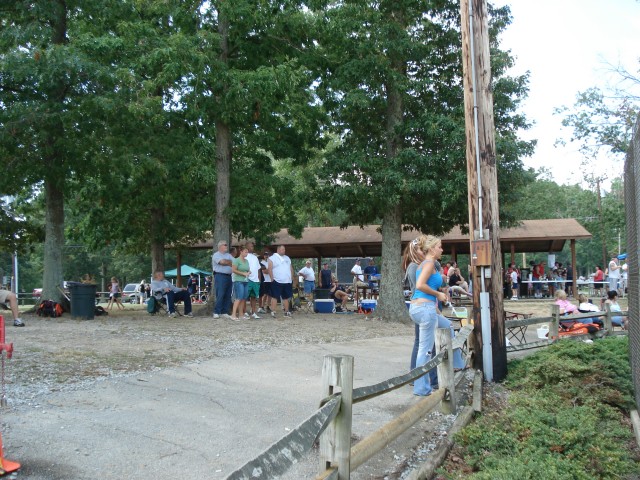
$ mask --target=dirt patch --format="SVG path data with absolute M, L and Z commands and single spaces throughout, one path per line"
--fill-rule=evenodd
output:
M 89 320 L 74 320 L 67 314 L 59 318 L 43 318 L 24 314 L 25 328 L 7 327 L 7 341 L 14 344 L 13 358 L 7 361 L 5 376 L 12 392 L 10 402 L 14 406 L 36 402 L 38 396 L 64 389 L 75 389 L 105 378 L 161 369 L 188 363 L 201 362 L 217 357 L 228 357 L 290 345 L 329 343 L 358 339 L 412 335 L 413 325 L 384 322 L 356 314 L 296 314 L 288 320 L 276 319 L 263 315 L 261 319 L 236 322 L 226 319 L 213 319 L 206 305 L 194 307 L 194 318 L 158 316 L 150 316 L 142 306 L 128 304 L 125 310 L 112 310 L 109 315 Z

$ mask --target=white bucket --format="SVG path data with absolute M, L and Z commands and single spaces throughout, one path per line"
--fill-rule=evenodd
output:
M 539 339 L 548 339 L 549 327 L 548 325 L 544 325 L 537 329 L 537 335 Z

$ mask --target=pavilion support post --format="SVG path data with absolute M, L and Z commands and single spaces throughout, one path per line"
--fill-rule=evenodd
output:
M 576 252 L 576 240 L 571 238 L 570 242 L 571 256 L 572 282 L 572 293 L 575 300 L 578 296 L 577 279 Z
M 451 260 L 457 262 L 457 255 L 456 246 L 454 245 L 452 245 L 451 250 Z
M 511 259 L 510 260 L 510 265 L 514 263 L 515 263 L 515 243 L 512 242 L 510 246 Z

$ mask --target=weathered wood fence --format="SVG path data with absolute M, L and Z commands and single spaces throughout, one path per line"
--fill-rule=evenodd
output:
M 227 480 L 265 479 L 278 477 L 310 451 L 319 440 L 321 461 L 319 479 L 348 479 L 351 472 L 422 418 L 442 402 L 442 411 L 453 413 L 456 409 L 455 385 L 463 372 L 456 378 L 452 363 L 454 349 L 464 349 L 473 327 L 469 325 L 461 329 L 453 340 L 450 328 L 438 329 L 436 337 L 436 355 L 426 364 L 407 373 L 376 384 L 353 389 L 353 357 L 348 355 L 325 355 L 322 375 L 325 398 L 321 401 L 320 408 L 296 428 L 276 442 L 258 456 L 227 476 Z M 406 385 L 433 369 L 437 367 L 440 388 L 411 407 L 399 416 L 351 447 L 352 405 L 390 392 Z
M 404 374 L 373 385 L 353 388 L 353 376 L 354 358 L 348 355 L 329 355 L 324 358 L 322 377 L 325 398 L 320 402 L 320 408 L 297 427 L 272 445 L 258 456 L 227 476 L 227 480 L 269 479 L 280 476 L 309 452 L 318 441 L 320 445 L 320 472 L 316 480 L 347 480 L 352 472 L 440 404 L 444 413 L 456 412 L 456 400 L 455 387 L 464 372 L 454 375 L 452 350 L 467 347 L 467 362 L 472 349 L 473 325 L 465 325 L 452 340 L 450 329 L 437 329 L 436 346 L 437 355 L 424 365 Z M 437 367 L 440 388 L 361 441 L 351 447 L 352 408 L 354 404 L 385 394 L 408 384 L 433 369 Z M 605 328 L 595 336 L 618 334 L 612 330 L 612 316 L 627 316 L 626 312 L 611 312 L 608 308 L 604 311 L 561 317 L 557 306 L 553 306 L 551 317 L 524 318 L 505 321 L 506 332 L 516 333 L 515 338 L 522 340 L 506 348 L 511 352 L 547 346 L 561 339 L 583 339 L 592 335 L 559 336 L 560 320 L 577 320 L 602 317 Z M 548 338 L 527 343 L 525 335 L 528 326 L 550 324 Z M 480 396 L 474 391 L 473 401 L 475 410 L 480 411 Z
M 507 347 L 507 352 L 512 352 L 546 346 L 560 339 L 568 339 L 583 340 L 586 338 L 607 336 L 608 335 L 626 335 L 627 331 L 615 331 L 612 322 L 612 317 L 625 317 L 629 314 L 626 312 L 612 312 L 607 304 L 604 311 L 575 314 L 564 316 L 560 314 L 558 305 L 552 305 L 552 315 L 548 317 L 525 318 L 505 321 L 505 329 L 510 340 L 516 343 Z M 566 336 L 560 337 L 560 321 L 574 320 L 577 321 L 584 321 L 593 318 L 601 318 L 605 328 L 595 334 L 585 334 Z M 527 327 L 541 324 L 549 324 L 549 330 L 547 339 L 542 339 L 532 342 L 523 341 Z

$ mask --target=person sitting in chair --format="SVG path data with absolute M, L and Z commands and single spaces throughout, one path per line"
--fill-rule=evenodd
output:
M 14 320 L 13 325 L 17 327 L 24 327 L 25 323 L 21 319 L 20 317 L 16 294 L 8 290 L 0 289 L 0 303 L 9 304 Z
M 466 281 L 462 278 L 461 274 L 460 269 L 456 267 L 449 277 L 448 283 L 449 285 L 449 301 L 451 301 L 451 297 L 456 293 L 471 296 L 471 294 L 468 290 L 468 285 Z
M 164 278 L 164 272 L 160 271 L 156 271 L 153 275 L 153 279 L 151 283 L 151 288 L 154 293 L 158 292 L 167 298 L 167 304 L 170 316 L 176 317 L 175 304 L 176 301 L 184 301 L 184 315 L 188 317 L 193 317 L 192 312 L 191 298 L 188 291 L 185 289 L 177 287 Z
M 333 300 L 341 303 L 340 306 L 343 311 L 348 311 L 347 306 L 348 299 L 348 295 L 343 288 L 338 285 L 338 279 L 334 276 L 332 276 L 332 286 L 330 290 L 330 295 Z

